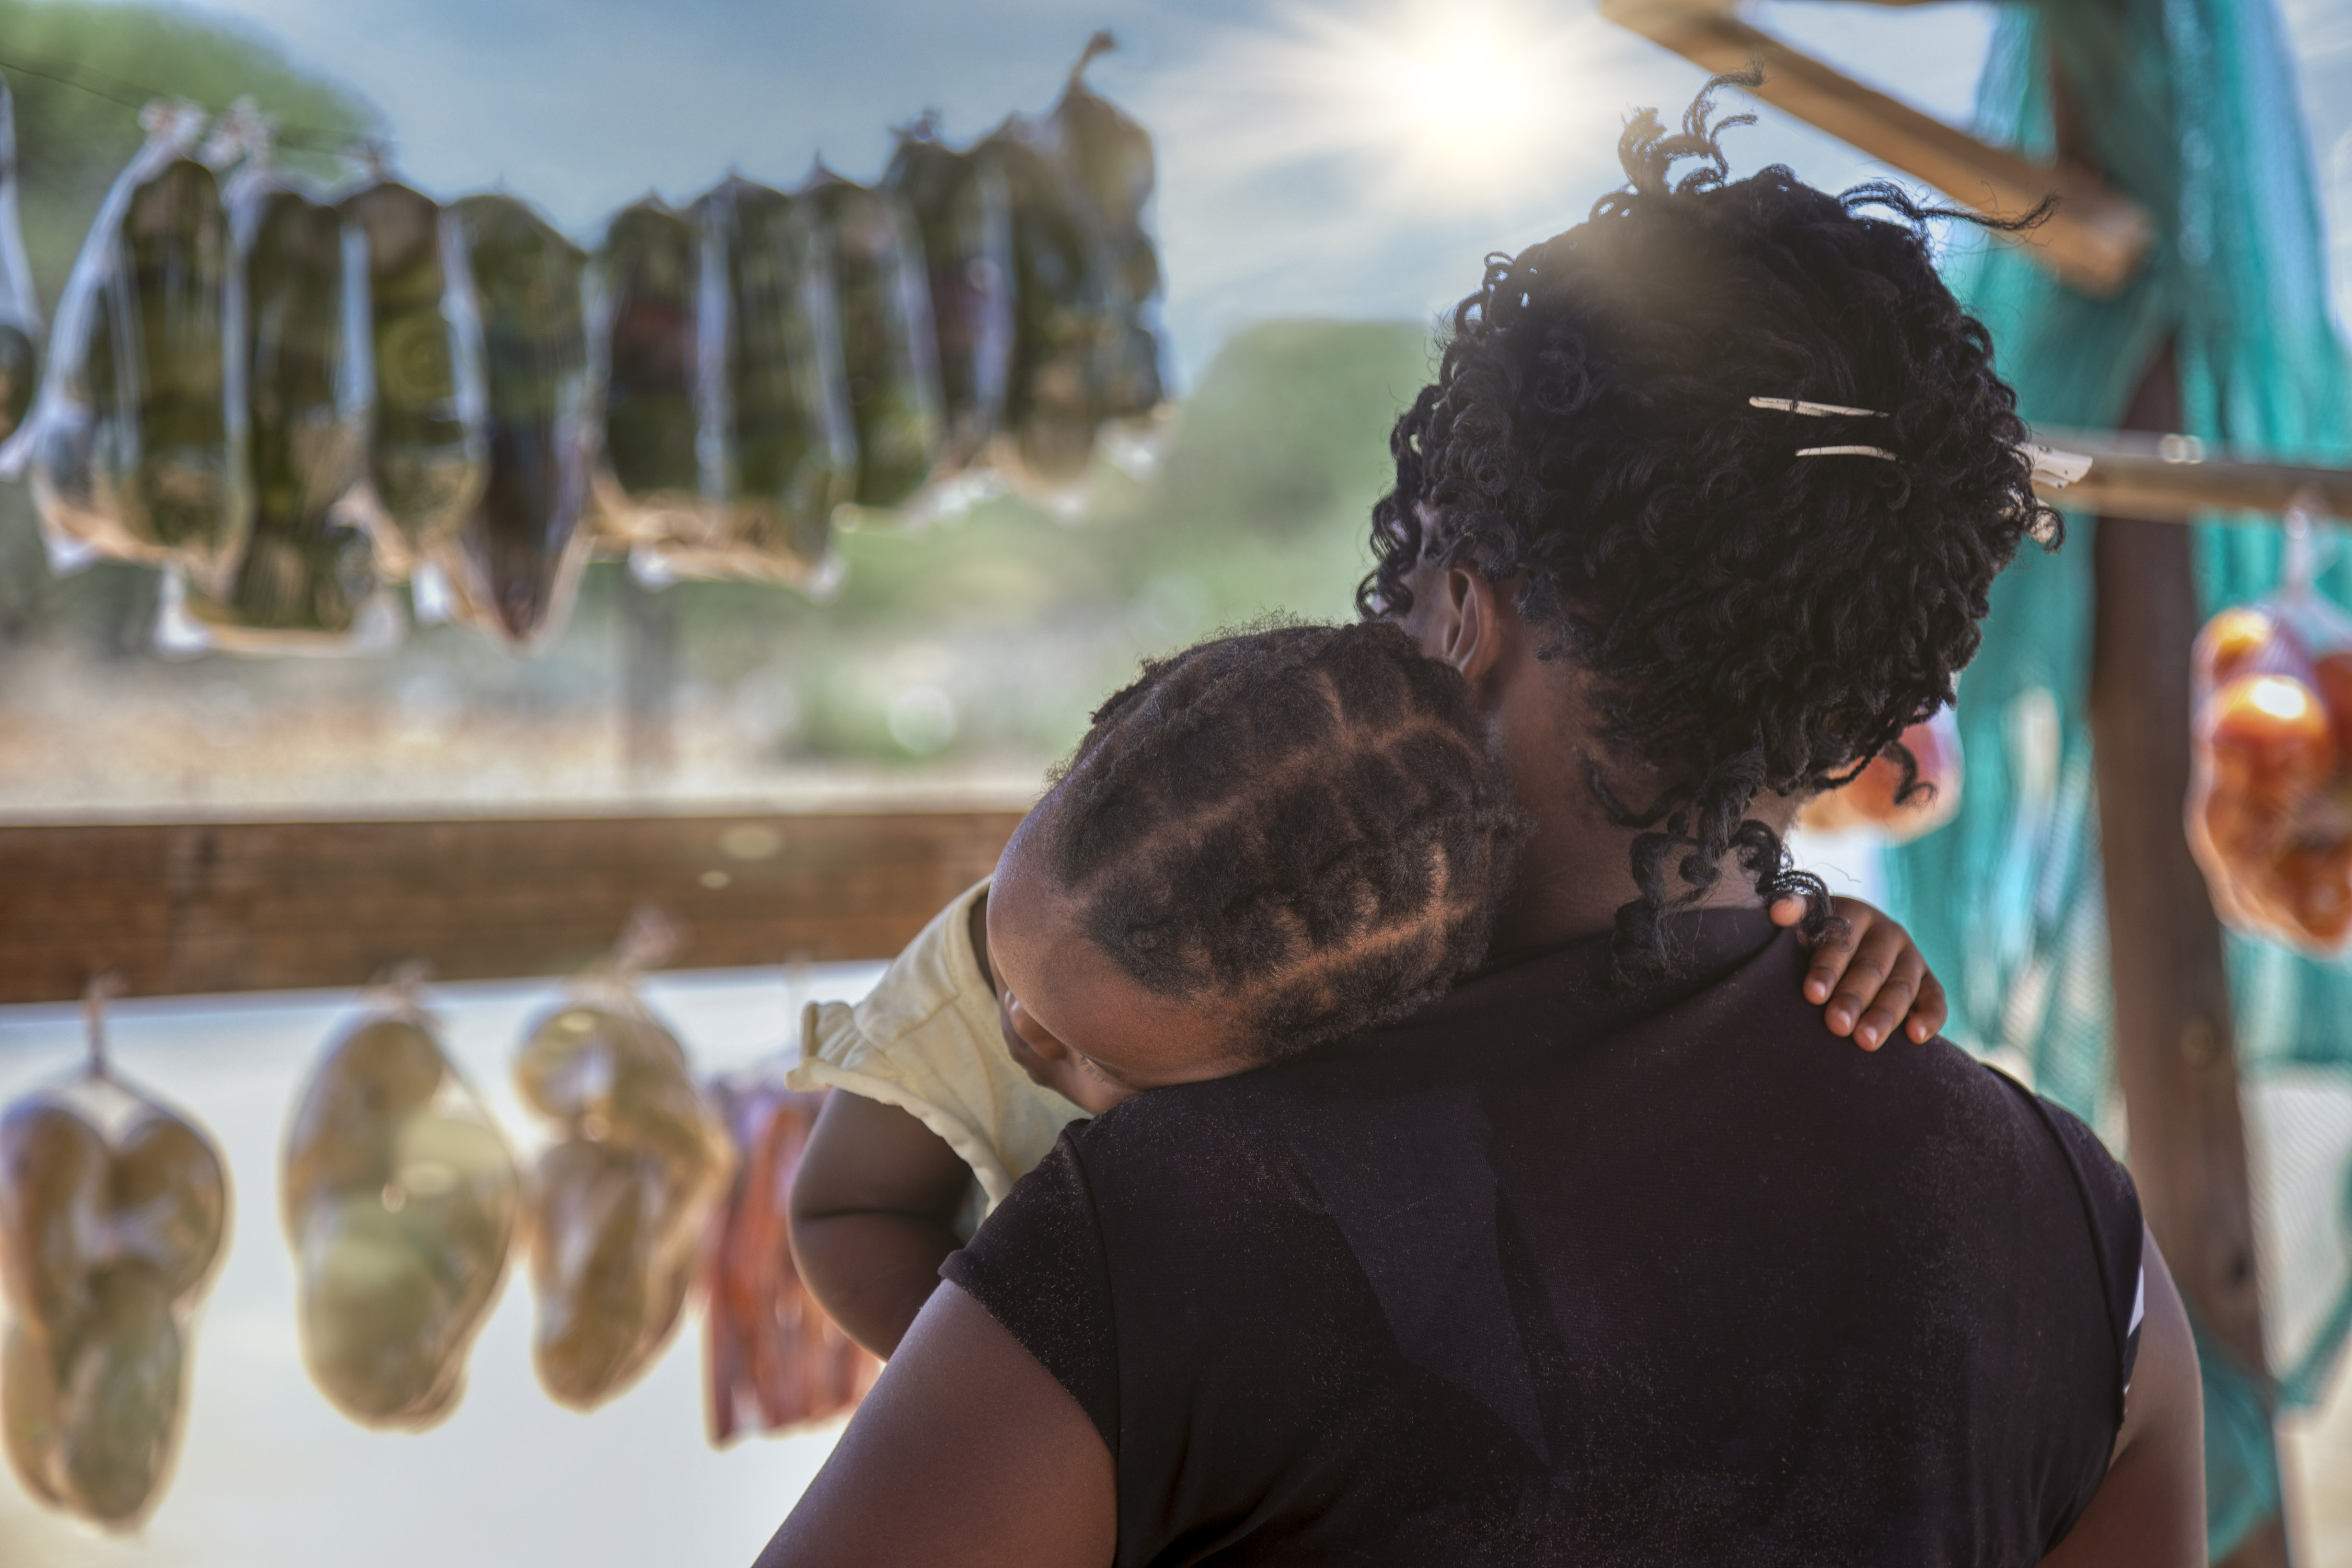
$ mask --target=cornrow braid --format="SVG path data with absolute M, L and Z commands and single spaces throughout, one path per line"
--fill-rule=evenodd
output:
M 1483 962 L 1516 850 L 1528 833 L 1460 676 L 1385 622 L 1340 626 L 1275 624 L 1222 637 L 1144 666 L 1141 678 L 1107 700 L 1055 781 L 1040 820 L 1052 874 L 1079 904 L 1082 931 L 1132 979 L 1161 996 L 1219 999 L 1236 1016 L 1247 1054 L 1266 1061 L 1407 1015 Z
M 1776 834 L 1746 814 L 1761 793 L 1800 795 L 1835 786 L 1883 752 L 1909 767 L 1897 736 L 1954 698 L 1956 675 L 1976 650 L 1991 583 L 2030 532 L 2055 540 L 2058 518 L 2034 496 L 2013 394 L 1995 373 L 1990 333 L 1963 311 L 1936 272 L 1928 220 L 1972 216 L 1923 206 L 1884 182 L 1828 195 L 1778 165 L 1733 182 L 1717 137 L 1745 115 L 1708 125 L 1713 92 L 1747 74 L 1713 79 L 1671 134 L 1648 110 L 1628 123 L 1619 149 L 1630 184 L 1598 202 L 1588 222 L 1513 257 L 1489 256 L 1481 287 L 1456 308 L 1435 383 L 1423 389 L 1391 436 L 1396 481 L 1372 515 L 1374 566 L 1357 594 L 1366 616 L 1399 616 L 1412 606 L 1405 577 L 1424 561 L 1515 586 L 1517 609 L 1543 636 L 1540 658 L 1573 659 L 1589 676 L 1608 753 L 1648 764 L 1665 784 L 1652 800 L 1619 801 L 1598 765 L 1584 781 L 1620 824 L 1637 829 L 1631 858 L 1640 900 L 1619 911 L 1615 952 L 1621 979 L 1671 968 L 1669 910 L 1699 900 L 1731 862 L 1767 896 L 1803 892 L 1816 934 L 1830 918 L 1823 888 L 1791 867 Z M 1885 414 L 1810 417 L 1750 406 L 1750 396 L 1801 399 Z M 1892 456 L 1797 456 L 1801 447 L 1891 452 Z M 1685 157 L 1701 164 L 1675 184 L 1670 171 Z

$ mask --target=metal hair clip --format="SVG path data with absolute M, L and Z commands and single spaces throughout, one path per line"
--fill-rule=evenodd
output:
M 1748 400 L 1751 406 L 1811 417 L 1888 417 L 1884 412 L 1795 399 L 1752 396 Z M 1798 457 L 1832 456 L 1865 456 L 1892 462 L 1900 461 L 1895 453 L 1881 447 L 1864 445 L 1837 445 L 1798 449 L 1794 455 Z
M 2027 442 L 2020 447 L 2032 460 L 2033 483 L 2043 488 L 2058 489 L 2084 478 L 2094 465 L 2093 457 Z
M 1751 406 L 1817 417 L 1843 416 L 1853 417 L 1887 417 L 1884 412 L 1794 399 L 1751 396 L 1748 401 Z
M 2095 462 L 2091 456 L 2026 442 L 2019 447 L 2032 461 L 2033 484 L 2049 490 L 2060 489 L 2084 478 Z M 1811 417 L 1887 418 L 1884 412 L 1795 399 L 1752 396 L 1748 400 L 1751 406 Z M 1837 445 L 1798 449 L 1794 456 L 1864 456 L 1899 462 L 1895 454 L 1882 447 L 1864 445 Z

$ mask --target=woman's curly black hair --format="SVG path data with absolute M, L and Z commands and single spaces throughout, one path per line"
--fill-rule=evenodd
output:
M 1141 678 L 1107 700 L 1039 810 L 1047 870 L 1075 901 L 1084 934 L 1130 977 L 1162 996 L 1215 1000 L 1234 1014 L 1244 1053 L 1266 1061 L 1411 1014 L 1485 961 L 1495 913 L 1527 829 L 1462 677 L 1389 623 L 1336 626 L 1277 624 L 1218 637 L 1145 665 Z
M 1394 616 L 1411 606 L 1405 576 L 1424 560 L 1514 587 L 1517 609 L 1549 634 L 1540 657 L 1570 658 L 1590 674 L 1603 740 L 1668 781 L 1654 799 L 1622 801 L 1599 765 L 1586 782 L 1635 837 L 1632 862 L 1642 899 L 1620 910 L 1615 952 L 1621 979 L 1659 972 L 1670 960 L 1664 913 L 1703 897 L 1733 858 L 1765 896 L 1805 892 L 1816 931 L 1830 919 L 1821 883 L 1791 868 L 1777 834 L 1745 815 L 1758 795 L 1832 789 L 1898 744 L 1900 731 L 1953 700 L 1955 677 L 1977 649 L 1990 584 L 2029 534 L 2056 542 L 2057 517 L 2035 499 L 2013 392 L 1996 375 L 1990 333 L 1960 308 L 1934 268 L 1928 220 L 1972 216 L 1920 206 L 1896 186 L 1874 182 L 1832 196 L 1778 165 L 1733 182 L 1717 137 L 1749 115 L 1707 123 L 1716 89 L 1761 81 L 1754 73 L 1714 79 L 1670 135 L 1649 110 L 1629 122 L 1619 147 L 1631 186 L 1601 198 L 1586 223 L 1511 257 L 1490 256 L 1482 286 L 1455 309 L 1436 377 L 1393 428 L 1395 485 L 1373 512 L 1374 567 L 1357 593 L 1367 617 Z M 1822 419 L 1750 406 L 1750 396 L 1808 400 L 1888 416 Z M 1870 445 L 1895 456 L 1797 456 L 1800 447 Z M 1693 156 L 1704 166 L 1670 184 L 1672 164 Z

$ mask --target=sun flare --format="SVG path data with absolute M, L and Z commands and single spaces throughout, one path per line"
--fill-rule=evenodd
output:
M 1384 4 L 1340 10 L 1318 6 L 1297 9 L 1277 45 L 1301 116 L 1315 122 L 1313 137 L 1333 150 L 1386 161 L 1402 185 L 1423 193 L 1486 199 L 1513 194 L 1543 177 L 1560 138 L 1590 125 L 1596 107 L 1589 68 L 1597 19 L 1580 7 L 1536 8 L 1518 0 L 1385 0 Z

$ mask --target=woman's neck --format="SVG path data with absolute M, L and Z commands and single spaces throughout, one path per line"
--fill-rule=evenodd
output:
M 1591 784 L 1591 757 L 1555 710 L 1496 725 L 1491 736 L 1507 766 L 1518 802 L 1534 825 L 1534 834 L 1522 849 L 1513 888 L 1498 913 L 1495 941 L 1498 950 L 1548 946 L 1612 930 L 1619 909 L 1643 896 L 1631 865 L 1633 844 L 1642 830 L 1614 822 Z M 1713 886 L 1688 908 L 1756 907 L 1765 902 L 1749 874 L 1727 856 Z M 1784 835 L 1793 820 L 1796 804 L 1776 795 L 1755 801 L 1748 815 Z M 1670 894 L 1687 891 L 1675 854 L 1664 868 Z M 1643 785 L 1654 792 L 1655 781 L 1618 779 L 1622 767 L 1611 771 L 1619 786 Z

